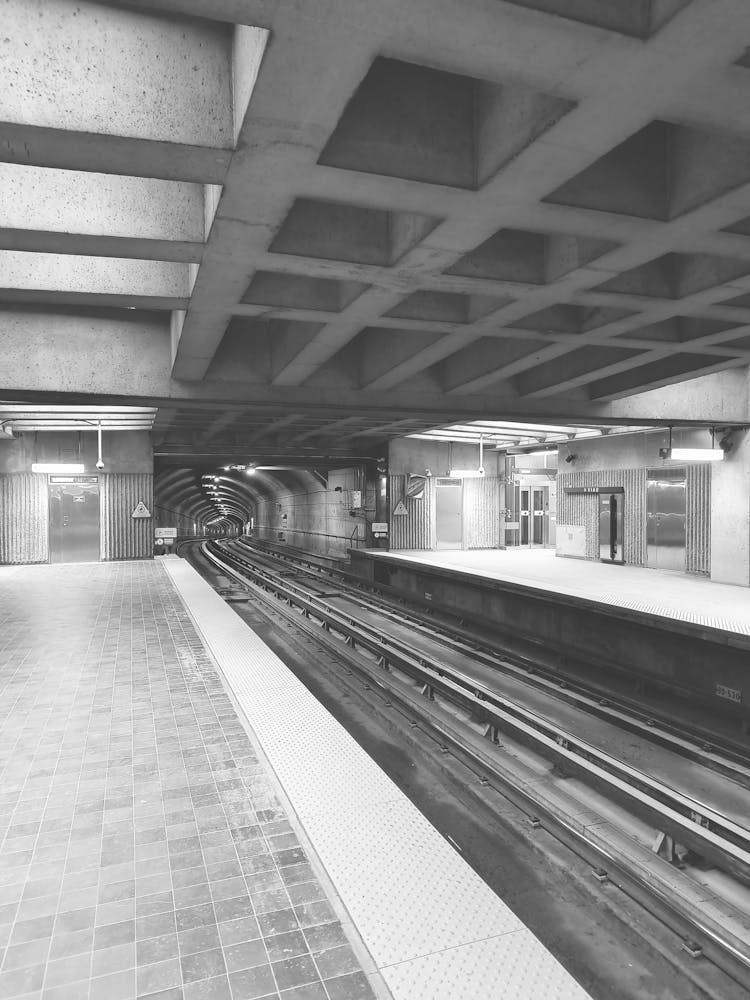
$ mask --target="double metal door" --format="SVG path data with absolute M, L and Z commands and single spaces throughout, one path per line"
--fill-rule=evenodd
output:
M 648 470 L 647 485 L 647 523 L 646 527 L 647 555 L 647 566 L 654 568 L 684 572 L 686 568 L 686 485 L 684 469 Z
M 51 563 L 99 561 L 100 555 L 99 498 L 99 481 L 92 477 L 90 481 L 68 482 L 49 482 L 49 553 Z
M 549 514 L 549 487 L 519 486 L 519 507 L 520 537 L 518 542 L 522 545 L 535 546 L 548 544 L 550 535 Z

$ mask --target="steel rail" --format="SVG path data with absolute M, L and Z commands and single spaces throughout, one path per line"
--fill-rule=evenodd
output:
M 486 665 L 511 674 L 526 683 L 584 709 L 591 714 L 643 736 L 701 764 L 706 765 L 750 786 L 750 750 L 704 730 L 696 733 L 620 695 L 614 695 L 561 673 L 548 665 L 517 652 L 504 651 L 501 656 L 488 650 L 486 642 L 459 626 L 444 625 L 435 619 L 430 608 L 423 614 L 379 593 L 368 586 L 369 597 L 363 596 L 361 582 L 343 570 L 319 567 L 319 573 L 308 568 L 300 570 L 314 578 L 339 576 L 350 591 L 342 596 L 402 624 L 406 621 L 423 631 L 426 636 L 439 637 L 441 642 L 458 652 L 472 656 Z M 293 556 L 238 539 L 234 542 L 271 562 L 310 567 L 319 565 L 302 557 Z
M 737 937 L 710 917 L 696 913 L 693 904 L 681 897 L 668 883 L 660 884 L 630 861 L 563 816 L 534 794 L 531 787 L 523 788 L 503 771 L 501 764 L 489 752 L 490 742 L 482 740 L 483 747 L 476 748 L 476 739 L 467 738 L 466 732 L 457 733 L 448 720 L 436 718 L 433 701 L 406 689 L 384 670 L 373 672 L 374 664 L 365 663 L 352 649 L 348 649 L 347 666 L 358 672 L 369 687 L 378 688 L 387 703 L 412 716 L 417 715 L 426 727 L 427 734 L 470 766 L 486 782 L 489 773 L 493 785 L 530 818 L 544 826 L 549 832 L 592 866 L 596 872 L 605 872 L 607 877 L 683 938 L 683 946 L 692 954 L 701 953 L 744 987 L 750 987 L 750 950 L 746 941 Z M 203 543 L 201 549 L 207 558 L 256 594 L 291 623 L 341 657 L 342 645 L 320 634 L 320 627 L 293 610 L 294 600 L 285 599 L 286 607 L 269 598 L 269 592 L 278 597 L 283 596 L 266 582 L 254 583 L 241 571 L 214 553 Z
M 437 690 L 450 700 L 484 716 L 488 724 L 513 732 L 525 742 L 540 748 L 559 764 L 572 768 L 598 786 L 604 785 L 615 798 L 627 800 L 632 808 L 663 830 L 746 882 L 750 883 L 750 831 L 722 815 L 710 806 L 681 792 L 677 792 L 648 774 L 618 760 L 585 740 L 501 695 L 453 666 L 413 650 L 409 645 L 332 607 L 323 599 L 289 580 L 281 581 L 268 571 L 246 564 L 244 560 L 231 554 L 244 568 L 285 599 L 347 636 L 349 642 L 363 646 L 377 657 L 392 664 L 428 686 L 432 694 Z

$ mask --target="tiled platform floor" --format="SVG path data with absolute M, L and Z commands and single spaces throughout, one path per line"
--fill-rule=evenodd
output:
M 0 997 L 42 1000 L 131 1000 L 137 996 L 165 1000 L 365 1000 L 373 994 L 299 842 L 175 590 L 157 562 L 21 567 L 0 577 Z
M 566 594 L 646 613 L 750 636 L 750 588 L 712 582 L 705 577 L 631 566 L 609 565 L 599 562 L 556 557 L 554 549 L 535 549 L 479 550 L 468 551 L 450 550 L 433 551 L 401 550 L 385 553 L 381 550 L 372 550 L 374 554 L 387 559 L 403 559 Z

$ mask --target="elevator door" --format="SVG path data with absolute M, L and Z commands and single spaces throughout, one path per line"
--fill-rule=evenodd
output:
M 519 545 L 526 546 L 544 546 L 550 544 L 550 530 L 549 487 L 522 486 L 517 487 L 520 530 Z
M 686 567 L 686 486 L 684 469 L 666 469 L 662 470 L 649 470 L 647 481 L 647 565 L 652 568 L 680 571 L 684 572 Z
M 462 545 L 462 496 L 463 492 L 461 479 L 437 479 L 435 484 L 436 512 L 436 548 L 441 549 L 460 549 Z
M 100 556 L 99 503 L 99 486 L 97 477 L 78 477 L 78 481 L 64 482 L 51 478 L 49 486 L 49 541 L 50 563 L 99 561 Z

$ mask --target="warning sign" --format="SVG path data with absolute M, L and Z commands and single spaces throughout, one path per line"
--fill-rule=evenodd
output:
M 408 514 L 408 511 L 405 504 L 404 504 L 403 500 L 399 500 L 392 512 L 392 516 L 403 516 Z
M 151 515 L 148 509 L 142 501 L 139 501 L 137 505 L 133 511 L 131 517 L 134 518 L 150 518 Z

